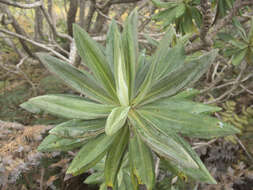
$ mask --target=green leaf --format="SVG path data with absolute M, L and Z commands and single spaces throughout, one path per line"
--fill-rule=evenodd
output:
M 90 119 L 103 118 L 107 116 L 108 116 L 111 111 L 115 106 L 111 105 L 107 105 L 99 104 L 88 101 L 85 99 L 78 96 L 70 95 L 42 95 L 44 96 L 39 96 L 31 99 L 27 102 L 31 105 L 47 112 L 54 115 L 66 118 L 75 119 Z M 25 108 L 27 107 L 22 104 L 20 106 Z
M 230 34 L 223 32 L 218 33 L 217 35 L 219 38 L 220 39 L 226 42 L 227 42 L 234 39 L 234 37 Z
M 44 152 L 59 151 L 64 151 L 73 150 L 73 149 L 81 146 L 85 143 L 86 143 L 85 139 L 68 139 L 64 138 L 54 135 L 48 135 L 42 142 L 39 146 L 38 149 L 38 151 Z
M 163 98 L 155 101 L 149 104 L 147 104 L 141 107 L 141 110 L 143 110 L 166 113 L 168 111 L 179 111 L 186 112 L 194 114 L 205 113 L 211 113 L 216 112 L 221 110 L 221 108 L 220 107 L 212 106 L 187 100 L 183 99 L 176 98 L 172 97 Z
M 136 93 L 140 90 L 139 89 L 145 78 L 147 74 L 151 63 L 150 58 L 149 60 L 147 56 L 146 58 L 145 52 L 141 52 L 143 53 L 139 56 L 139 66 L 136 77 L 135 84 L 135 95 L 136 97 Z
M 121 105 L 124 106 L 128 106 L 129 104 L 129 84 L 127 80 L 128 76 L 126 65 L 125 58 L 123 50 L 123 47 L 120 34 L 117 28 L 117 27 L 116 23 L 112 23 L 112 28 L 114 36 L 114 40 L 113 38 L 114 44 L 114 72 L 115 76 L 116 86 L 117 95 Z
M 145 96 L 150 90 L 151 87 L 153 82 L 154 82 L 154 78 L 156 66 L 162 61 L 160 60 L 164 60 L 168 51 L 168 49 L 171 43 L 175 33 L 174 34 L 174 30 L 171 28 L 170 28 L 163 38 L 159 44 L 159 45 L 150 65 L 150 67 L 148 64 L 148 70 L 146 76 L 145 74 L 145 78 L 142 83 L 138 90 L 138 94 L 131 104 L 135 105 L 138 104 Z
M 110 66 L 112 73 L 114 73 L 114 28 L 115 23 L 114 19 L 109 26 L 108 33 L 107 31 L 106 44 L 106 57 Z
M 242 39 L 246 42 L 248 42 L 248 38 L 246 34 L 246 32 L 240 22 L 235 16 L 232 20 L 234 25 L 238 31 L 237 31 Z
M 131 189 L 132 190 L 136 190 L 137 188 L 138 187 L 134 187 L 131 180 L 131 176 L 130 175 L 132 174 L 129 174 L 128 170 L 123 170 L 122 173 L 122 178 L 121 182 L 122 181 L 119 185 L 119 186 L 118 190 L 127 190 Z
M 105 129 L 106 134 L 110 136 L 117 132 L 119 129 L 123 127 L 126 121 L 130 107 L 116 107 L 118 108 L 114 108 L 108 117 L 106 122 Z
M 232 64 L 236 66 L 240 64 L 243 60 L 245 57 L 247 53 L 247 49 L 241 49 L 243 50 L 239 50 L 232 58 Z
M 198 169 L 194 168 L 184 167 L 175 163 L 176 162 L 171 161 L 167 161 L 167 163 L 170 169 L 172 168 L 178 172 L 176 173 L 180 173 L 182 172 L 184 173 L 195 180 L 201 182 L 203 182 L 211 184 L 217 184 L 215 180 L 210 174 L 202 162 L 199 157 L 192 149 L 188 143 L 184 141 L 184 139 L 178 136 L 177 141 L 179 143 L 184 147 L 194 160 L 197 164 L 199 166 Z
M 86 178 L 84 182 L 84 183 L 89 184 L 99 184 L 103 183 L 104 179 L 104 174 L 100 172 L 95 172 L 97 173 L 94 173 Z
M 118 135 L 115 139 L 109 150 L 107 154 L 105 165 L 104 175 L 105 177 L 105 182 L 107 186 L 113 188 L 115 183 L 116 178 L 120 167 L 121 165 L 124 154 L 125 153 L 129 138 L 129 130 L 127 125 L 125 125 L 121 130 Z
M 198 27 L 200 28 L 202 23 L 202 15 L 198 8 L 191 6 L 189 6 L 189 8 L 191 12 L 192 17 L 195 21 Z
M 164 134 L 156 130 L 155 130 L 151 127 L 138 115 L 135 112 L 131 111 L 129 116 L 131 124 L 133 125 L 135 129 L 141 137 L 144 142 L 154 151 L 161 156 L 167 159 L 172 160 L 178 164 L 185 166 L 183 167 L 198 168 L 198 166 L 195 162 L 183 147 L 173 139 L 173 138 L 177 135 L 173 133 L 164 135 Z
M 23 103 L 19 106 L 26 110 L 32 113 L 34 113 L 39 114 L 43 112 L 41 109 L 35 106 L 31 103 L 28 101 Z
M 200 94 L 200 91 L 196 89 L 192 88 L 187 88 L 187 89 L 181 92 L 180 92 L 177 94 L 169 98 L 174 99 L 193 99 L 196 95 Z
M 187 9 L 186 7 L 184 13 L 183 17 L 179 18 L 182 20 L 180 22 L 182 23 L 183 31 L 181 32 L 185 33 L 189 33 L 193 31 L 194 27 L 193 21 L 192 18 L 191 9 L 190 11 L 189 6 L 187 6 Z
M 115 86 L 112 73 L 110 67 L 109 63 L 108 63 L 106 58 L 96 42 L 96 41 L 91 38 L 81 27 L 74 23 L 73 28 L 73 32 L 78 52 L 81 57 L 85 63 L 93 73 L 95 77 L 103 86 L 111 96 L 116 98 Z
M 130 137 L 129 150 L 129 156 L 131 168 L 132 172 L 133 172 L 137 179 L 139 184 L 143 184 L 147 186 L 147 190 L 152 190 L 154 186 L 155 182 L 155 174 L 154 167 L 153 156 L 150 150 L 142 141 L 138 135 L 134 134 Z
M 39 53 L 35 55 L 37 55 L 42 63 L 44 64 L 47 69 L 61 79 L 68 85 L 78 92 L 87 95 L 89 98 L 102 103 L 106 102 L 108 103 L 112 103 L 113 99 L 98 85 L 94 79 L 90 77 L 88 73 L 85 73 L 85 71 L 81 71 L 69 64 L 49 55 L 44 53 Z
M 237 48 L 240 49 L 244 49 L 248 47 L 248 44 L 242 41 L 240 41 L 236 39 L 233 39 L 228 42 Z
M 163 97 L 166 97 L 174 95 L 182 89 L 193 84 L 206 72 L 209 67 L 213 62 L 217 54 L 217 51 L 213 51 L 204 55 L 197 59 L 185 64 L 169 75 L 161 80 L 155 83 L 148 94 L 146 95 L 141 104 L 143 104 L 151 102 Z
M 162 8 L 170 8 L 176 6 L 178 2 L 162 2 L 158 0 L 151 0 L 153 4 L 157 7 Z
M 138 68 L 138 56 L 139 52 L 138 41 L 138 15 L 136 9 L 135 10 L 131 12 L 131 13 L 127 19 L 124 26 L 123 37 L 122 35 L 123 40 L 124 54 L 126 64 L 127 74 L 127 78 L 129 90 L 129 95 L 131 99 L 133 97 L 135 80 L 137 68 Z
M 115 137 L 107 136 L 104 134 L 102 134 L 97 137 L 96 138 L 89 141 L 82 147 L 73 160 L 70 165 L 66 173 L 71 174 L 75 176 L 83 173 L 92 167 L 99 161 L 103 158 L 106 153 L 106 152 L 111 145 Z
M 105 123 L 106 121 L 105 119 L 89 120 L 87 121 L 74 119 L 60 124 L 55 127 L 49 131 L 49 133 L 55 135 L 65 138 L 78 138 L 87 139 L 92 138 L 104 132 Z
M 164 55 L 163 55 L 159 61 L 157 61 L 157 65 L 155 73 L 155 80 L 159 80 L 170 74 L 178 68 L 182 66 L 184 64 L 185 58 L 185 53 L 183 44 L 179 44 L 172 48 L 168 48 L 168 49 Z
M 253 16 L 251 19 L 251 23 L 250 21 L 251 25 L 250 30 L 248 35 L 249 41 L 250 39 L 250 44 L 253 45 Z
M 167 27 L 177 19 L 184 15 L 186 8 L 185 4 L 183 3 L 176 3 L 176 4 L 167 9 L 161 11 L 156 14 L 157 15 L 152 16 L 152 19 L 163 22 L 163 27 L 165 28 Z
M 228 135 L 232 135 L 239 132 L 239 130 L 235 128 L 231 125 L 223 122 L 215 118 L 197 114 L 188 113 L 179 109 L 180 110 L 166 109 L 167 110 L 157 108 L 154 110 L 144 110 L 140 109 L 137 111 L 148 123 L 159 131 L 167 134 L 176 133 L 180 133 L 186 136 L 207 139 L 211 138 L 224 136 Z

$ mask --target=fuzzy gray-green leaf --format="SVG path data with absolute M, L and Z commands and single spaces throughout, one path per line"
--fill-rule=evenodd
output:
M 114 139 L 114 138 L 110 136 L 106 136 L 105 134 L 102 134 L 97 137 L 96 138 L 91 140 L 82 147 L 73 160 L 70 165 L 67 171 L 68 174 L 77 175 L 81 174 L 86 171 L 92 167 L 99 161 L 103 158 L 106 153 L 106 152 L 112 143 Z
M 134 112 L 132 110 L 129 116 L 131 123 L 135 128 L 138 132 L 144 142 L 154 151 L 161 156 L 167 159 L 172 160 L 179 164 L 185 166 L 183 167 L 197 168 L 199 167 L 183 147 L 177 142 L 173 139 L 176 135 L 175 133 L 165 134 L 153 128 L 138 115 Z
M 147 190 L 152 190 L 154 186 L 155 182 L 155 174 L 154 167 L 153 156 L 149 148 L 144 143 L 137 134 L 134 133 L 130 138 L 129 147 L 129 156 L 131 169 L 137 179 L 139 184 L 143 184 L 147 186 Z
M 90 98 L 94 100 L 102 103 L 103 102 L 111 103 L 113 102 L 112 98 L 108 95 L 106 91 L 101 88 L 93 78 L 94 77 L 90 77 L 88 73 L 87 74 L 83 71 L 79 70 L 68 63 L 62 61 L 56 58 L 44 53 L 38 53 L 37 55 L 41 61 L 46 67 L 47 69 L 61 79 L 68 85 L 78 92 L 86 95 Z
M 77 139 L 79 138 L 74 139 L 70 139 L 64 138 L 54 135 L 49 134 L 46 138 L 45 138 L 39 146 L 38 149 L 38 151 L 44 152 L 59 151 L 64 151 L 73 150 L 73 149 L 81 146 L 86 143 L 85 139 Z
M 111 105 L 107 105 L 94 103 L 87 100 L 78 96 L 70 95 L 42 95 L 44 96 L 39 96 L 31 99 L 27 102 L 31 105 L 49 113 L 58 116 L 66 118 L 75 119 L 90 119 L 103 118 L 107 116 L 108 116 L 111 111 L 115 106 Z
M 55 127 L 48 132 L 51 134 L 52 134 L 65 138 L 82 138 L 88 139 L 96 136 L 104 132 L 105 123 L 106 121 L 105 119 L 87 120 L 88 121 L 75 119 L 60 124 Z
M 156 110 L 139 110 L 138 113 L 152 126 L 158 130 L 163 132 L 169 134 L 177 132 L 190 137 L 204 138 L 207 139 L 217 137 L 236 134 L 240 131 L 229 124 L 222 122 L 215 118 L 201 115 L 197 114 L 188 113 L 179 109 L 180 110 L 170 110 L 168 109 L 165 111 L 162 109 L 157 108 Z
M 112 72 L 110 68 L 110 66 L 104 54 L 99 47 L 95 40 L 94 40 L 79 26 L 75 24 L 74 26 L 73 24 L 73 29 L 74 37 L 79 54 L 85 63 L 91 70 L 96 78 L 103 86 L 111 96 L 115 98 L 116 97 L 115 86 Z

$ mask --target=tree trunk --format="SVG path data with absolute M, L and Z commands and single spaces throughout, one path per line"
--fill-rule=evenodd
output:
M 34 28 L 35 34 L 35 40 L 44 39 L 43 30 L 43 15 L 40 8 L 39 7 L 35 9 L 35 24 Z M 40 0 L 36 0 L 38 1 Z
M 105 16 L 102 15 L 98 13 L 94 27 L 92 31 L 93 31 L 93 33 L 97 34 L 101 33 L 101 32 L 106 21 L 106 20 Z M 107 15 L 108 15 L 110 8 L 111 5 L 109 4 L 105 6 L 100 10 L 102 14 Z
M 84 28 L 85 24 L 85 15 L 86 1 L 84 0 L 80 0 L 79 3 L 80 10 L 79 15 L 79 23 L 82 28 Z
M 68 34 L 71 36 L 73 36 L 73 30 L 72 26 L 74 22 L 75 24 L 77 10 L 78 8 L 78 0 L 71 0 L 70 3 L 70 4 L 67 16 L 67 24 Z

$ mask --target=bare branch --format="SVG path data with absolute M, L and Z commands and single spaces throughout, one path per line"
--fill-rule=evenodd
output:
M 1 3 L 12 6 L 24 9 L 30 9 L 38 7 L 42 5 L 42 1 L 35 2 L 30 4 L 25 4 L 17 2 L 15 2 L 8 0 L 0 0 L 0 4 Z
M 12 32 L 9 31 L 4 29 L 0 29 L 0 32 L 6 33 L 7 34 L 18 38 L 26 41 L 34 45 L 50 52 L 59 58 L 69 63 L 70 63 L 70 60 L 65 57 L 56 51 L 41 43 L 39 43 L 28 38 L 19 34 Z
M 50 16 L 49 13 L 48 13 L 43 5 L 40 6 L 40 7 L 48 23 L 54 34 L 54 35 L 59 37 L 64 38 L 71 42 L 72 40 L 72 39 L 69 35 L 58 33 L 60 32 L 57 32 L 55 25 L 53 23 L 53 21 L 52 21 Z
M 108 2 L 110 5 L 114 4 L 118 4 L 129 3 L 133 3 L 138 2 L 143 0 L 112 0 Z

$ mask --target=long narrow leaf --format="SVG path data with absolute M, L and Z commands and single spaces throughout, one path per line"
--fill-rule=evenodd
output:
M 210 174 L 205 166 L 202 162 L 199 157 L 192 149 L 188 143 L 183 139 L 179 137 L 175 140 L 179 143 L 180 143 L 191 156 L 197 164 L 199 166 L 198 169 L 192 168 L 187 168 L 179 165 L 172 161 L 169 161 L 168 163 L 170 167 L 170 168 L 174 168 L 176 171 L 185 173 L 187 175 L 197 181 L 212 184 L 217 184 L 215 180 Z
M 178 1 L 170 2 L 163 2 L 159 0 L 151 0 L 154 4 L 156 6 L 160 8 L 170 8 L 174 6 L 178 3 Z
M 119 134 L 115 139 L 113 143 L 110 148 L 106 157 L 105 166 L 104 172 L 105 180 L 107 187 L 109 187 L 113 188 L 114 186 L 117 175 L 122 162 L 123 157 L 128 143 L 129 137 L 129 130 L 127 124 L 119 133 Z
M 232 135 L 240 131 L 229 124 L 222 122 L 215 118 L 210 117 L 201 115 L 188 113 L 180 110 L 165 110 L 167 111 L 156 109 L 155 111 L 149 110 L 150 111 L 143 110 L 139 110 L 138 113 L 152 126 L 158 130 L 167 134 L 171 134 L 173 132 L 177 132 L 190 137 L 204 138 L 206 139 L 228 135 Z
M 81 71 L 67 63 L 60 60 L 47 54 L 43 53 L 39 53 L 37 54 L 42 63 L 46 66 L 47 69 L 61 79 L 68 85 L 78 92 L 87 95 L 89 98 L 102 103 L 106 102 L 109 103 L 113 102 L 111 97 L 96 83 L 97 82 L 87 74 L 84 73 L 84 71 Z
M 133 100 L 133 104 L 135 105 L 142 101 L 143 99 L 150 90 L 153 83 L 154 83 L 155 73 L 156 68 L 159 63 L 165 58 L 169 48 L 171 42 L 174 35 L 173 30 L 171 27 L 160 42 L 156 52 L 149 67 L 148 68 L 147 75 L 146 73 L 145 78 L 142 83 L 139 89 L 138 88 L 138 93 L 137 97 Z
M 123 34 L 123 42 L 124 50 L 127 72 L 127 78 L 129 89 L 129 94 L 130 98 L 132 98 L 134 93 L 134 88 L 136 73 L 138 66 L 138 54 L 139 49 L 138 44 L 138 30 L 137 32 L 138 26 L 138 15 L 136 10 L 134 10 L 129 16 L 126 21 L 125 23 Z
M 183 99 L 176 98 L 172 97 L 163 98 L 155 101 L 149 104 L 147 104 L 141 107 L 141 110 L 146 110 L 151 112 L 155 112 L 160 113 L 158 112 L 165 113 L 168 111 L 179 111 L 191 113 L 195 114 L 204 113 L 211 113 L 216 112 L 221 110 L 221 108 L 220 107 L 212 106 L 204 104 L 191 101 Z
M 184 66 L 175 71 L 171 74 L 159 81 L 155 83 L 150 91 L 145 97 L 142 102 L 142 104 L 145 104 L 153 101 L 163 97 L 166 97 L 174 95 L 182 89 L 188 86 L 193 84 L 206 72 L 209 67 L 213 62 L 217 54 L 217 51 L 213 51 L 211 52 L 206 54 L 202 56 L 198 59 L 190 62 L 191 63 L 185 63 Z
M 74 23 L 73 28 L 74 37 L 79 54 L 83 60 L 91 70 L 95 76 L 96 78 L 103 86 L 112 97 L 116 97 L 115 86 L 112 73 L 108 62 L 104 54 L 99 47 L 95 41 L 89 36 L 87 32 L 85 32 L 82 28 L 75 24 Z
M 185 59 L 185 55 L 184 48 L 183 44 L 179 44 L 172 48 L 168 48 L 165 55 L 161 56 L 160 60 L 157 63 L 155 78 L 155 80 L 159 80 L 167 76 L 179 68 L 184 64 Z
M 153 156 L 150 150 L 136 134 L 134 134 L 130 137 L 129 152 L 129 158 L 131 163 L 130 164 L 132 168 L 131 169 L 134 174 L 138 180 L 138 183 L 141 184 L 146 185 L 147 189 L 148 190 L 152 190 L 154 186 L 155 182 L 155 174 L 154 167 Z
M 67 171 L 68 174 L 77 175 L 81 174 L 86 171 L 92 167 L 105 156 L 107 150 L 112 143 L 114 139 L 110 136 L 107 136 L 104 134 L 97 136 L 96 138 L 91 140 L 86 144 L 82 147 L 71 163 Z
M 126 106 L 130 105 L 129 104 L 129 91 L 128 74 L 126 66 L 125 56 L 124 55 L 122 42 L 120 34 L 118 30 L 115 22 L 112 23 L 112 28 L 114 36 L 114 40 L 113 38 L 114 44 L 114 72 L 116 84 L 116 87 L 117 95 L 121 105 Z
M 87 139 L 92 138 L 104 132 L 104 129 L 106 120 L 105 119 L 89 120 L 87 121 L 74 119 L 60 124 L 55 127 L 49 131 L 49 133 L 55 135 L 65 138 L 83 138 Z
M 131 123 L 138 132 L 140 135 L 143 141 L 154 151 L 161 156 L 167 159 L 172 160 L 177 163 L 186 167 L 194 168 L 198 168 L 198 166 L 195 162 L 183 147 L 172 138 L 177 135 L 173 133 L 165 135 L 157 130 L 155 130 L 151 127 L 138 115 L 133 111 L 131 111 L 129 117 Z
M 33 98 L 32 98 L 28 101 L 29 105 L 31 105 L 54 115 L 66 118 L 75 119 L 90 119 L 103 118 L 107 116 L 108 116 L 111 111 L 115 106 L 111 105 L 107 105 L 94 103 L 87 100 L 78 96 L 64 95 L 42 95 L 44 96 L 40 96 Z M 21 107 L 26 108 L 26 103 L 24 103 L 20 105 Z
M 85 139 L 77 139 L 79 138 L 73 139 L 68 139 L 64 138 L 54 135 L 49 134 L 46 138 L 45 138 L 39 146 L 38 149 L 38 151 L 44 152 L 59 151 L 65 151 L 72 150 L 81 146 L 86 143 Z

